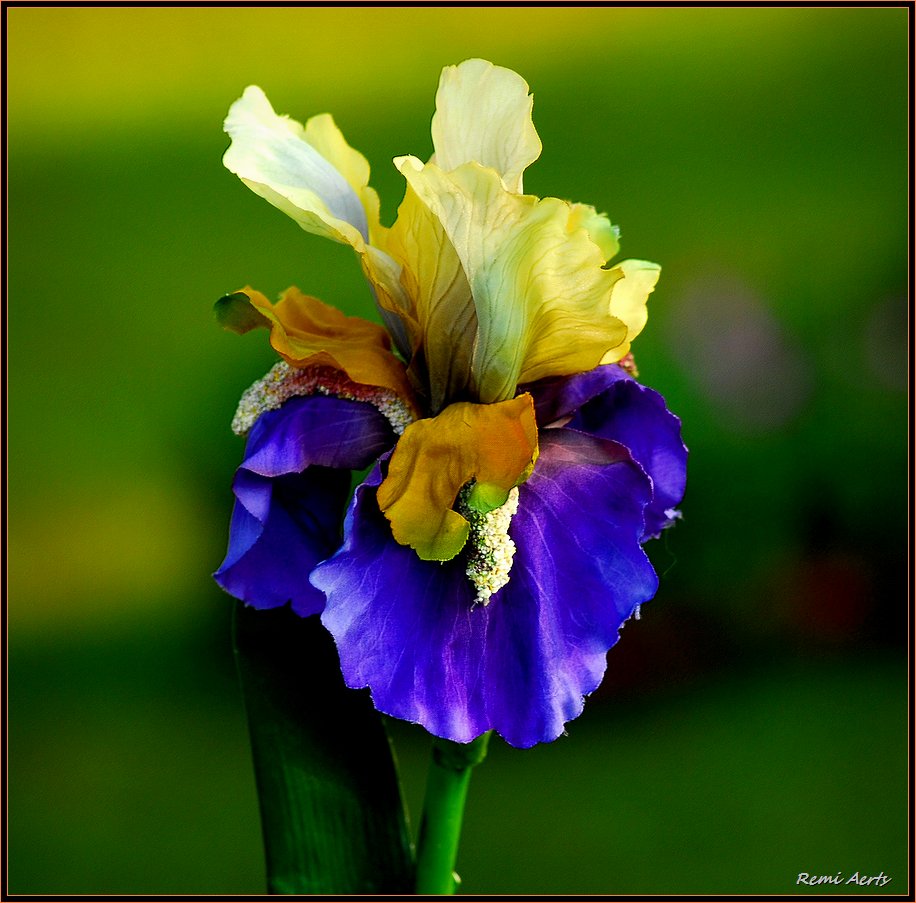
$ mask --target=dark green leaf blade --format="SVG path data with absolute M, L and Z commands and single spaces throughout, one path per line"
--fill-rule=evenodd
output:
M 287 608 L 259 612 L 237 603 L 234 637 L 237 664 L 248 714 L 266 854 L 269 893 L 277 894 L 411 894 L 413 885 L 413 860 L 409 832 L 392 752 L 382 721 L 365 692 L 346 689 L 342 679 L 333 642 L 316 617 L 300 619 Z

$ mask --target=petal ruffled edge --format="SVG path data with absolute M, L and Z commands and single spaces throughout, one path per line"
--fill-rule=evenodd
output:
M 603 356 L 600 363 L 612 363 L 621 360 L 630 350 L 632 343 L 646 325 L 648 318 L 647 302 L 658 281 L 661 270 L 659 265 L 648 261 L 636 260 L 624 260 L 612 268 L 610 272 L 620 274 L 612 289 L 609 306 L 610 314 L 625 324 L 627 328 L 626 340 Z

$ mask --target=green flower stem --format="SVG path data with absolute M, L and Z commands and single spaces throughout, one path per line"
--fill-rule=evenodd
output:
M 485 759 L 490 735 L 489 731 L 467 745 L 436 738 L 433 746 L 418 844 L 416 890 L 417 895 L 450 895 L 455 893 L 458 879 L 454 871 L 467 793 L 472 769 Z

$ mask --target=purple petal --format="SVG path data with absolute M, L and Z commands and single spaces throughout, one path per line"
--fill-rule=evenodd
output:
M 396 543 L 374 497 L 382 476 L 379 467 L 358 490 L 347 516 L 344 547 L 312 572 L 312 583 L 328 595 L 322 620 L 336 639 L 345 680 L 350 687 L 370 687 L 375 705 L 382 712 L 421 724 L 436 735 L 466 743 L 487 729 L 495 729 L 511 744 L 522 747 L 555 739 L 582 710 L 585 696 L 597 687 L 605 670 L 607 650 L 616 642 L 618 629 L 635 607 L 653 596 L 658 581 L 638 542 L 643 532 L 643 510 L 650 497 L 649 480 L 620 445 L 563 429 L 541 433 L 541 452 L 533 474 L 520 489 L 519 508 L 509 532 L 518 546 L 509 583 L 491 598 L 489 606 L 474 606 L 474 592 L 464 573 L 464 555 L 443 564 L 421 561 L 413 551 Z
M 290 602 L 295 613 L 304 616 L 320 612 L 325 599 L 308 581 L 308 573 L 315 564 L 333 553 L 340 540 L 340 519 L 349 493 L 350 481 L 348 472 L 315 467 L 302 474 L 269 479 L 240 471 L 239 476 L 253 479 L 236 480 L 233 487 L 237 497 L 231 521 L 229 548 L 226 559 L 214 576 L 218 584 L 232 595 L 259 609 L 275 608 Z M 262 516 L 251 514 L 250 507 L 256 507 Z
M 545 424 L 571 416 L 567 427 L 618 442 L 630 449 L 634 458 L 646 471 L 653 483 L 653 498 L 646 511 L 646 530 L 643 540 L 657 537 L 679 514 L 674 510 L 683 498 L 686 481 L 687 450 L 681 438 L 680 420 L 668 410 L 661 395 L 639 383 L 617 365 L 605 365 L 575 376 L 541 381 L 528 389 L 534 394 L 538 422 Z
M 364 468 L 395 441 L 389 424 L 373 405 L 320 395 L 293 399 L 277 410 L 262 414 L 250 434 L 244 459 L 232 483 L 236 501 L 233 511 L 227 557 L 213 577 L 224 590 L 258 609 L 274 608 L 291 601 L 294 612 L 303 616 L 321 611 L 325 597 L 308 582 L 308 572 L 320 561 L 332 554 L 339 545 L 341 521 L 350 488 L 350 469 Z
M 681 438 L 680 420 L 668 411 L 661 395 L 634 381 L 619 381 L 603 393 L 582 406 L 569 422 L 567 427 L 619 442 L 627 447 L 652 480 L 653 496 L 645 514 L 645 540 L 656 537 L 679 516 L 676 507 L 683 498 L 686 482 L 687 450 Z
M 540 426 L 547 426 L 574 413 L 587 402 L 596 397 L 620 381 L 633 381 L 633 377 L 615 363 L 596 367 L 591 370 L 569 376 L 548 378 L 520 388 L 531 393 L 534 399 L 537 421 Z
M 289 400 L 280 409 L 261 415 L 250 433 L 242 468 L 268 477 L 301 472 L 311 465 L 349 469 L 361 469 L 369 465 L 380 453 L 393 445 L 394 437 L 389 423 L 372 404 L 329 396 L 315 395 Z

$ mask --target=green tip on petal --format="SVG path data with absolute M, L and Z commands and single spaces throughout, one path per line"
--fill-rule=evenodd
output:
M 250 297 L 243 292 L 235 292 L 222 297 L 214 304 L 214 311 L 221 326 L 238 334 L 243 334 L 253 329 L 270 327 L 270 321 L 253 306 Z
M 467 496 L 466 503 L 469 508 L 481 514 L 486 514 L 504 505 L 508 497 L 509 491 L 497 485 L 490 483 L 476 482 Z

